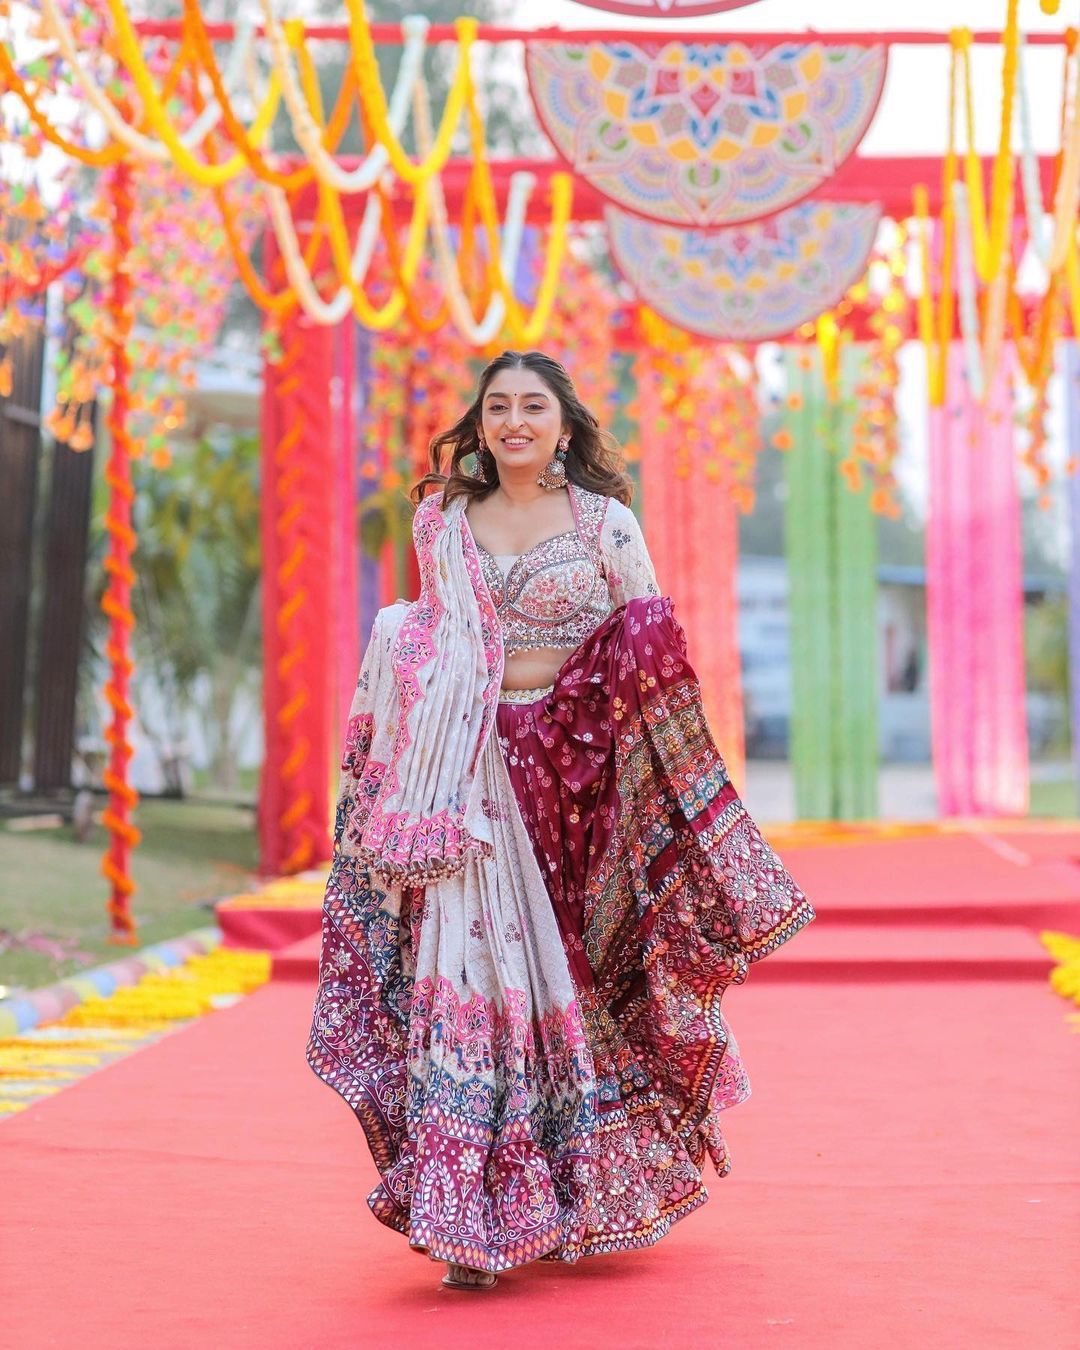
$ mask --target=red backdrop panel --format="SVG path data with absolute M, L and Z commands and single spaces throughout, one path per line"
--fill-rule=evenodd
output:
M 335 435 L 331 385 L 334 374 L 335 331 L 293 316 L 282 335 L 282 360 L 266 367 L 262 422 L 262 505 L 265 752 L 259 798 L 260 867 L 265 874 L 292 873 L 320 863 L 329 856 L 330 793 L 333 731 L 338 731 L 335 647 L 339 636 L 335 622 L 334 554 L 336 477 L 335 446 L 341 443 L 340 421 Z

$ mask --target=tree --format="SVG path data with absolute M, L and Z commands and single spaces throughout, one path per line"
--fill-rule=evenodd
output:
M 242 694 L 256 694 L 260 673 L 260 569 L 258 443 L 255 435 L 219 431 L 175 452 L 173 463 L 165 470 L 138 465 L 135 472 L 138 583 L 133 596 L 136 652 L 140 661 L 155 676 L 170 718 L 167 740 L 180 740 L 183 717 L 197 707 L 206 730 L 210 751 L 210 777 L 215 786 L 228 791 L 235 786 L 237 732 L 235 713 Z M 163 755 L 163 765 L 169 773 L 169 755 Z

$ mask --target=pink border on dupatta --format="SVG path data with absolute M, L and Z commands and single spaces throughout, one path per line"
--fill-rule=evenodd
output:
M 399 711 L 394 742 L 377 799 L 368 816 L 359 853 L 378 873 L 419 885 L 461 870 L 469 853 L 490 854 L 490 845 L 474 836 L 464 825 L 469 798 L 422 818 L 411 818 L 409 810 L 387 811 L 379 804 L 393 798 L 400 788 L 398 767 L 412 740 L 407 722 L 424 695 L 417 676 L 438 654 L 433 635 L 446 610 L 439 596 L 439 572 L 433 549 L 443 531 L 452 527 L 436 496 L 418 506 L 413 531 L 421 585 L 421 596 L 410 605 L 392 645 L 391 663 L 398 687 Z M 469 772 L 473 777 L 496 711 L 503 662 L 500 630 L 494 606 L 483 580 L 471 533 L 459 529 L 465 565 L 481 613 L 481 637 L 488 671 L 483 693 L 484 713 Z M 457 520 L 464 520 L 464 510 L 457 511 Z

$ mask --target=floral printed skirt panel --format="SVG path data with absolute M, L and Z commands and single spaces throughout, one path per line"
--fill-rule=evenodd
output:
M 614 612 L 562 666 L 551 691 L 530 703 L 502 702 L 481 765 L 485 812 L 494 830 L 494 855 L 425 887 L 383 886 L 353 859 L 338 854 L 327 885 L 319 988 L 307 1056 L 316 1073 L 344 1097 L 362 1122 L 382 1180 L 368 1200 L 376 1216 L 433 1255 L 496 1272 L 540 1257 L 564 1259 L 652 1244 L 707 1197 L 702 1173 L 708 1157 L 722 1176 L 730 1166 L 718 1117 L 749 1094 L 746 1072 L 720 1005 L 724 990 L 813 917 L 811 906 L 745 813 L 709 734 L 683 637 L 666 600 L 641 598 Z

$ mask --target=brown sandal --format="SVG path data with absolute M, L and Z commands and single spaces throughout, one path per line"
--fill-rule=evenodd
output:
M 486 1291 L 494 1288 L 497 1283 L 497 1275 L 462 1264 L 447 1262 L 448 1270 L 441 1282 L 444 1287 L 470 1291 Z

